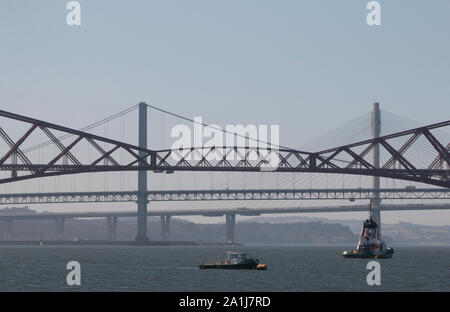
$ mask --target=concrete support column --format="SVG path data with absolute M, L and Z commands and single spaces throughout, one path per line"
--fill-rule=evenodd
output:
M 4 228 L 4 240 L 8 241 L 13 240 L 14 236 L 13 229 L 13 219 L 9 219 L 4 221 L 3 220 Z
M 236 215 L 234 214 L 227 214 L 225 215 L 226 219 L 226 242 L 229 243 L 233 243 L 235 240 L 235 225 Z
M 379 231 L 380 236 L 381 234 L 381 215 L 380 208 L 381 204 L 380 191 L 380 177 L 373 176 L 373 187 L 374 191 L 372 201 L 372 208 L 371 215 L 374 220 L 378 225 Z M 379 103 L 374 103 L 373 107 L 372 118 L 372 137 L 375 138 L 379 137 L 381 132 L 381 115 L 379 105 Z M 373 151 L 373 166 L 376 168 L 380 168 L 380 148 L 379 144 L 375 144 Z
M 118 218 L 117 216 L 113 216 L 112 219 L 112 240 L 116 241 L 117 239 L 117 230 L 118 222 Z
M 137 228 L 137 232 L 136 241 L 148 241 L 147 230 L 147 206 L 148 202 L 147 197 L 147 171 L 143 170 L 138 172 L 138 202 L 137 200 L 138 207 Z M 139 147 L 147 148 L 147 105 L 142 102 L 139 105 Z M 145 152 L 140 151 L 138 156 L 145 156 Z M 142 161 L 138 165 L 144 166 L 146 162 Z
M 64 231 L 65 221 L 65 217 L 59 217 L 55 220 L 56 224 L 57 240 L 58 240 L 62 241 L 64 238 Z
M 110 216 L 108 217 L 107 218 L 108 237 L 108 239 L 111 241 L 116 241 L 117 239 L 117 223 L 118 217 L 116 216 Z
M 169 241 L 170 233 L 170 224 L 171 216 L 169 215 L 164 215 L 160 217 L 161 219 L 161 233 L 162 241 Z

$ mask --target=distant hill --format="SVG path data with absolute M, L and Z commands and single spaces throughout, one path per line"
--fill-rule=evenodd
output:
M 236 241 L 243 243 L 266 244 L 356 244 L 362 224 L 362 220 L 332 220 L 320 218 L 296 217 L 256 217 L 243 222 L 238 222 L 236 226 Z M 383 224 L 383 237 L 386 242 L 393 245 L 404 244 L 433 244 L 450 245 L 450 226 L 427 226 L 401 222 L 397 224 Z M 225 241 L 225 224 L 199 224 L 190 222 L 180 218 L 173 218 L 171 222 L 170 239 L 180 241 Z M 79 239 L 98 240 L 107 240 L 107 227 L 105 219 L 67 219 L 65 225 L 65 240 Z M 14 239 L 19 240 L 56 240 L 56 222 L 48 220 L 25 220 L 14 222 Z M 134 240 L 136 233 L 136 220 L 132 218 L 119 218 L 117 238 L 121 240 Z M 161 240 L 160 219 L 152 216 L 149 220 L 149 233 L 152 240 Z M 0 213 L 13 213 L 36 212 L 25 207 L 23 208 L 0 209 Z M 4 239 L 4 224 L 0 221 L 0 239 Z
M 273 244 L 280 243 L 289 244 L 315 244 L 354 243 L 357 237 L 348 227 L 340 224 L 324 224 L 320 222 L 311 222 L 307 223 L 301 222 L 285 224 L 278 224 L 251 222 L 241 222 L 236 225 L 236 242 L 262 244 L 268 243 Z M 172 225 L 171 236 L 174 240 L 186 239 L 191 240 L 208 240 L 223 241 L 225 234 L 225 228 L 224 224 L 207 224 L 181 223 L 177 222 Z
M 383 225 L 383 232 L 390 237 L 392 241 L 398 244 L 414 244 L 418 245 L 423 244 L 429 244 L 450 245 L 450 226 L 435 226 L 417 225 L 405 222 L 400 222 L 397 224 L 389 224 Z
M 406 222 L 400 222 L 396 224 L 383 224 L 382 229 L 383 237 L 385 241 L 391 244 L 421 244 L 425 245 L 429 244 L 450 245 L 450 225 L 444 226 L 433 226 L 413 224 Z M 356 235 L 360 233 L 362 226 L 362 220 L 358 220 L 354 219 L 350 220 L 334 220 L 322 218 L 301 217 L 295 216 L 297 217 L 256 217 L 251 219 L 252 222 L 271 223 L 281 224 L 295 222 L 321 222 L 325 224 L 332 223 L 338 223 L 349 227 Z
M 320 222 L 300 222 L 285 224 L 278 224 L 251 222 L 244 222 L 236 224 L 236 242 L 262 244 L 266 243 L 312 244 L 355 243 L 356 235 L 346 226 L 339 224 L 327 224 Z M 214 241 L 223 242 L 225 238 L 225 224 L 198 224 L 174 217 L 171 222 L 170 233 L 170 239 L 178 241 Z M 107 240 L 107 225 L 105 219 L 67 219 L 65 223 L 64 240 Z M 55 220 L 22 220 L 14 222 L 14 240 L 55 240 L 57 237 Z M 136 220 L 132 218 L 124 218 L 118 220 L 117 239 L 122 240 L 134 240 L 136 233 Z M 151 240 L 161 240 L 161 226 L 159 218 L 149 218 L 148 227 Z M 16 209 L 1 209 L 0 213 L 15 213 L 34 212 L 26 208 Z M 0 239 L 5 237 L 4 225 L 0 222 Z
M 254 218 L 247 219 L 248 222 L 269 223 L 276 223 L 281 224 L 286 223 L 305 222 L 307 223 L 312 222 L 333 223 L 337 223 L 349 226 L 352 231 L 356 233 L 360 232 L 362 225 L 362 220 L 357 219 L 345 220 L 338 220 L 323 218 L 314 217 L 292 216 L 283 216 L 279 217 L 265 216 L 252 217 Z
M 0 214 L 3 213 L 38 213 L 34 210 L 32 210 L 27 207 L 14 207 L 8 208 L 10 207 L 6 207 L 1 209 L 0 210 Z

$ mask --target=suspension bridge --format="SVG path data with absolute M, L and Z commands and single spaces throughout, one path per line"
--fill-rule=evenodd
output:
M 137 212 L 126 212 L 137 217 L 137 241 L 147 241 L 147 216 L 153 213 L 146 210 L 149 202 L 222 201 L 311 200 L 370 200 L 374 206 L 379 224 L 381 210 L 432 209 L 449 209 L 449 204 L 415 205 L 381 205 L 381 200 L 410 199 L 444 200 L 449 198 L 450 182 L 449 132 L 450 120 L 381 135 L 381 121 L 379 105 L 375 103 L 371 118 L 371 138 L 312 151 L 271 145 L 265 141 L 265 146 L 196 146 L 173 149 L 149 149 L 147 145 L 148 123 L 146 111 L 150 108 L 188 121 L 192 120 L 154 107 L 141 102 L 139 105 L 83 129 L 79 130 L 0 110 L 0 118 L 17 131 L 19 123 L 24 130 L 16 135 L 19 139 L 13 139 L 4 128 L 0 126 L 0 135 L 4 141 L 0 156 L 0 185 L 8 185 L 78 174 L 138 172 L 137 191 L 96 192 L 6 192 L 0 195 L 0 204 L 101 203 L 138 202 Z M 188 172 L 195 173 L 217 173 L 225 175 L 232 173 L 273 175 L 280 174 L 317 174 L 368 177 L 373 180 L 370 188 L 306 188 L 286 188 L 216 189 L 148 190 L 148 171 L 156 175 Z M 300 207 L 290 208 L 254 208 L 242 210 L 204 209 L 185 210 L 183 214 L 175 209 L 159 211 L 164 233 L 163 237 L 168 237 L 170 215 L 224 215 L 226 215 L 227 241 L 234 241 L 235 215 L 257 215 L 265 213 L 282 213 L 330 211 L 359 211 L 367 209 L 367 205 L 320 208 Z M 94 128 L 135 110 L 139 110 L 138 145 L 89 132 Z M 380 188 L 380 178 L 419 184 L 423 187 Z M 58 219 L 57 225 L 62 238 L 63 218 L 87 215 L 80 214 L 60 213 L 41 215 Z M 119 212 L 87 214 L 106 217 L 109 225 L 117 221 L 117 217 L 122 216 Z M 4 218 L 8 219 L 7 233 L 11 233 L 13 216 L 4 214 Z M 16 218 L 40 218 L 41 214 L 21 215 Z M 44 143 L 36 144 L 36 140 L 46 138 Z M 53 152 L 41 153 L 44 148 Z M 255 138 L 244 137 L 249 141 Z

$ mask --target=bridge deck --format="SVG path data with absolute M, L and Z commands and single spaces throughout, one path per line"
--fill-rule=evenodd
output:
M 161 216 L 165 215 L 176 216 L 194 216 L 196 215 L 210 217 L 218 217 L 230 214 L 234 214 L 244 216 L 256 216 L 264 214 L 306 213 L 341 212 L 365 212 L 369 209 L 367 205 L 356 205 L 352 206 L 341 206 L 322 208 L 324 207 L 301 207 L 249 209 L 247 208 L 225 209 L 213 209 L 207 210 L 203 209 L 169 210 L 153 210 L 148 212 L 148 216 Z M 102 212 L 66 212 L 44 213 L 0 213 L 0 219 L 51 219 L 60 217 L 71 218 L 103 218 L 115 216 L 120 217 L 137 217 L 137 211 L 104 211 Z M 383 205 L 381 208 L 382 211 L 398 211 L 421 210 L 441 210 L 450 209 L 450 204 L 438 204 L 432 205 L 426 204 L 415 204 L 411 205 Z

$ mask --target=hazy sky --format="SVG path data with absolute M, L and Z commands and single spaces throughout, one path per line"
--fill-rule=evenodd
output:
M 202 116 L 206 122 L 222 124 L 281 124 L 281 144 L 296 146 L 370 110 L 373 100 L 379 101 L 383 109 L 426 124 L 449 119 L 450 113 L 450 0 L 423 1 L 381 1 L 381 26 L 367 26 L 366 19 L 368 1 L 360 0 L 301 1 L 297 0 L 239 0 L 131 1 L 81 0 L 81 26 L 67 26 L 66 21 L 66 0 L 27 1 L 3 0 L 0 5 L 0 109 L 27 115 L 76 128 L 82 127 L 144 100 L 150 103 L 187 116 Z

